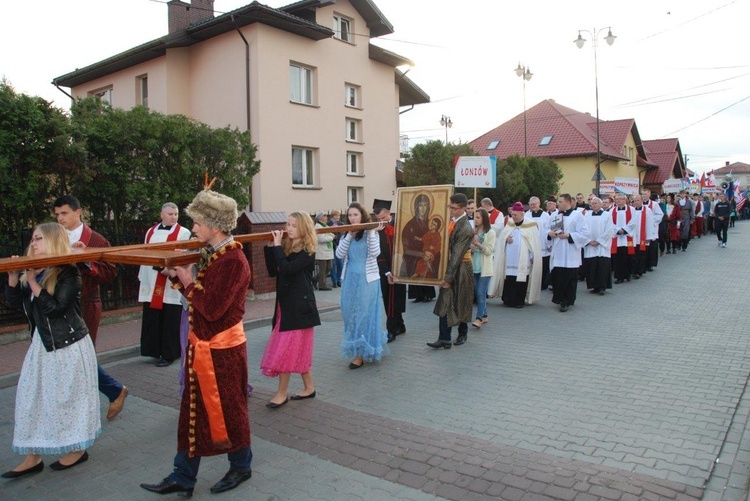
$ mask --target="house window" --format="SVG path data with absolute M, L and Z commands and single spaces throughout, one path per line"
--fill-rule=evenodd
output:
M 496 149 L 500 142 L 499 140 L 494 140 L 488 145 L 487 150 L 492 150 Z
M 352 142 L 361 142 L 361 120 L 346 118 L 346 140 Z
M 333 25 L 334 37 L 340 40 L 352 43 L 352 20 L 337 14 L 334 14 L 333 19 Z
M 362 202 L 363 197 L 362 196 L 362 187 L 347 187 L 347 196 L 348 204 L 355 202 Z
M 632 165 L 634 164 L 634 151 L 633 147 L 628 147 L 628 152 L 629 164 Z
M 95 90 L 88 93 L 89 96 L 94 96 L 99 97 L 102 101 L 108 103 L 106 104 L 112 105 L 113 101 L 113 86 L 108 86 L 108 87 L 100 89 Z
M 352 84 L 345 84 L 345 104 L 347 107 L 360 108 L 360 87 Z
M 346 157 L 347 155 L 347 174 L 360 176 L 363 175 L 362 166 L 362 153 L 358 152 L 354 152 L 348 151 Z
M 290 63 L 290 99 L 292 102 L 313 105 L 313 69 L 294 63 Z
M 137 98 L 136 100 L 137 104 L 148 108 L 148 75 L 143 75 L 136 78 L 137 90 Z
M 547 135 L 543 136 L 539 143 L 539 146 L 545 146 L 549 145 L 553 137 L 553 135 Z
M 292 147 L 292 182 L 293 186 L 306 187 L 313 187 L 315 184 L 315 167 L 314 163 L 315 153 L 314 149 L 299 147 Z

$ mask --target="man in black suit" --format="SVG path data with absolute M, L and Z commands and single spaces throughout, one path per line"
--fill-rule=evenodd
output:
M 390 212 L 391 201 L 374 199 L 373 212 L 377 220 L 386 223 L 384 229 L 379 232 L 380 244 L 380 254 L 377 258 L 380 275 L 380 282 L 387 320 L 388 342 L 394 341 L 396 336 L 406 332 L 405 326 L 402 314 L 405 310 L 406 302 L 406 285 L 394 283 L 391 266 L 395 242 L 395 230 Z

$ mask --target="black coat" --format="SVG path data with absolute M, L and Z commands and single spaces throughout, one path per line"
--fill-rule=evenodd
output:
M 81 294 L 82 282 L 80 273 L 76 267 L 71 265 L 64 265 L 58 275 L 54 295 L 50 294 L 43 288 L 40 295 L 31 300 L 32 292 L 28 285 L 22 286 L 20 282 L 16 287 L 6 287 L 6 297 L 10 307 L 23 310 L 27 317 L 32 335 L 37 327 L 46 351 L 50 352 L 57 349 L 62 349 L 86 337 L 89 332 L 81 314 Z
M 321 324 L 312 286 L 312 275 L 315 263 L 315 253 L 311 255 L 305 252 L 298 252 L 285 255 L 282 246 L 267 247 L 263 249 L 269 276 L 276 277 L 276 305 L 273 318 L 272 325 L 276 325 L 278 309 L 281 313 L 280 331 L 286 331 L 310 328 Z

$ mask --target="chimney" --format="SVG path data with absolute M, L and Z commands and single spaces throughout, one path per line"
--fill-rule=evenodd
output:
M 184 30 L 189 26 L 197 22 L 214 18 L 214 12 L 213 5 L 215 0 L 191 0 L 191 4 L 178 0 L 172 0 L 167 3 L 168 7 L 168 24 L 169 34 Z

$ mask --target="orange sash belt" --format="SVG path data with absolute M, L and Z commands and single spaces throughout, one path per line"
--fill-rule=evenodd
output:
M 466 263 L 467 262 L 472 262 L 471 252 L 469 251 L 468 250 L 462 258 L 462 262 Z
M 192 367 L 197 376 L 200 390 L 209 421 L 211 438 L 214 443 L 228 443 L 228 436 L 211 353 L 211 349 L 228 349 L 246 343 L 246 336 L 241 321 L 232 327 L 216 335 L 212 339 L 207 341 L 198 339 L 194 333 L 190 331 L 189 342 L 194 348 Z

